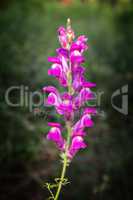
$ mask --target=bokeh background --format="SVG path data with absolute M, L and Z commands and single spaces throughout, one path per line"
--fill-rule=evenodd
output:
M 46 199 L 49 195 L 43 184 L 52 180 L 59 175 L 61 166 L 59 159 L 58 152 L 53 144 L 45 139 L 48 130 L 47 123 L 47 112 L 51 116 L 51 120 L 56 121 L 61 119 L 56 116 L 52 116 L 53 110 L 48 111 L 42 106 L 30 112 L 28 107 L 9 107 L 5 101 L 5 93 L 10 86 L 28 86 L 30 92 L 39 91 L 45 85 L 54 85 L 58 87 L 57 83 L 52 77 L 48 77 L 47 71 L 50 66 L 46 58 L 55 54 L 55 49 L 59 46 L 57 38 L 57 28 L 61 25 L 65 25 L 68 17 L 72 19 L 73 27 L 77 35 L 82 34 L 87 35 L 90 48 L 86 55 L 87 79 L 97 83 L 96 91 L 104 91 L 100 107 L 103 113 L 94 118 L 95 122 L 95 127 L 88 131 L 88 135 L 86 138 L 90 146 L 85 151 L 81 151 L 74 159 L 68 170 L 67 175 L 71 183 L 63 188 L 61 199 L 66 200 L 133 200 L 133 135 L 132 130 L 133 126 L 131 113 L 133 109 L 132 100 L 133 95 L 129 86 L 129 111 L 128 115 L 124 115 L 115 110 L 111 105 L 110 99 L 113 92 L 124 85 L 132 86 L 133 80 L 133 61 L 132 57 L 133 53 L 133 9 L 132 0 L 62 0 L 58 1 L 50 0 L 1 0 L 0 3 L 0 200 L 39 200 Z M 10 98 L 15 102 L 19 101 L 19 91 L 13 92 Z M 119 107 L 121 104 L 121 98 L 116 103 Z M 36 112 L 41 111 L 41 115 L 37 115 Z

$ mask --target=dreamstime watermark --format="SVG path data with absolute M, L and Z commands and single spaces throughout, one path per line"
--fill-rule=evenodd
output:
M 36 115 L 44 116 L 45 118 L 47 110 L 43 110 L 43 111 L 39 108 L 42 106 L 43 106 L 46 99 L 47 98 L 45 94 L 40 91 L 34 91 L 36 92 L 31 91 L 29 87 L 27 86 L 22 85 L 20 86 L 12 86 L 7 89 L 5 93 L 5 101 L 9 107 L 27 107 L 29 110 L 29 112 L 33 112 Z M 120 88 L 114 91 L 112 95 L 111 96 L 111 104 L 113 108 L 122 114 L 127 115 L 128 113 L 128 85 L 125 85 Z M 95 106 L 98 107 L 98 114 L 102 116 L 105 116 L 105 112 L 101 109 L 102 107 L 103 98 L 105 98 L 105 92 L 101 90 L 100 92 L 100 90 L 96 92 L 91 93 L 93 94 L 89 101 L 85 104 L 88 106 L 93 107 Z M 119 97 L 117 96 L 121 97 L 121 101 L 119 106 L 114 103 L 115 99 Z M 17 95 L 17 98 L 13 98 L 16 97 Z

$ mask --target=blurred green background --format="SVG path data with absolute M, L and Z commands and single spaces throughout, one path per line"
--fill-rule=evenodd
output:
M 125 85 L 130 86 L 133 82 L 132 58 L 133 52 L 133 6 L 130 0 L 73 0 L 56 1 L 52 0 L 4 0 L 0 2 L 0 200 L 39 200 L 46 199 L 49 195 L 46 189 L 42 186 L 44 182 L 51 181 L 59 175 L 61 165 L 59 159 L 58 152 L 53 144 L 45 139 L 48 130 L 47 123 L 47 115 L 41 116 L 35 114 L 34 110 L 30 113 L 28 107 L 9 107 L 5 101 L 5 93 L 9 87 L 23 85 L 28 87 L 30 92 L 41 91 L 42 86 L 54 84 L 58 86 L 56 81 L 52 77 L 48 77 L 47 71 L 50 66 L 46 58 L 55 54 L 55 49 L 59 47 L 57 36 L 57 28 L 61 25 L 65 25 L 67 17 L 71 18 L 76 35 L 83 34 L 87 35 L 90 47 L 86 55 L 86 59 L 87 79 L 97 83 L 96 91 L 104 91 L 101 102 L 100 109 L 105 112 L 95 117 L 95 126 L 88 133 L 86 140 L 88 140 L 89 148 L 81 152 L 74 158 L 73 162 L 69 168 L 67 174 L 71 183 L 64 188 L 60 199 L 67 200 L 133 200 L 133 140 L 132 129 L 133 125 L 131 115 L 133 108 L 132 102 L 133 96 L 129 86 L 129 111 L 128 115 L 121 114 L 112 107 L 110 102 L 112 93 L 117 89 Z M 19 101 L 19 92 L 17 91 L 10 96 L 14 102 Z M 116 102 L 120 107 L 120 99 Z M 44 112 L 46 108 L 39 107 Z M 51 118 L 56 121 L 56 116 Z M 51 109 L 50 114 L 53 114 Z

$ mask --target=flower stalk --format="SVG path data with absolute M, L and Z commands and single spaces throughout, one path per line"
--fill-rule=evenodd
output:
M 70 123 L 67 123 L 67 128 L 68 132 L 67 137 L 67 143 L 65 153 L 63 162 L 63 166 L 60 180 L 57 190 L 54 200 L 58 200 L 59 195 L 61 190 L 63 181 L 65 177 L 66 171 L 68 165 L 67 152 L 69 148 L 70 141 L 70 137 L 71 131 Z
M 64 120 L 67 134 L 65 139 L 62 135 L 62 127 L 61 123 L 55 122 L 49 122 L 48 124 L 51 128 L 47 135 L 47 139 L 53 141 L 57 146 L 61 153 L 62 160 L 63 164 L 62 170 L 60 178 L 55 179 L 56 184 L 47 184 L 47 188 L 49 189 L 51 195 L 50 199 L 58 200 L 62 186 L 67 184 L 68 182 L 65 176 L 67 167 L 74 157 L 79 150 L 88 147 L 84 141 L 84 136 L 86 136 L 85 128 L 89 128 L 93 126 L 93 121 L 90 115 L 96 114 L 96 109 L 93 107 L 86 107 L 86 102 L 93 98 L 93 94 L 91 90 L 97 84 L 86 81 L 85 76 L 84 78 L 85 68 L 81 65 L 84 63 L 85 59 L 83 55 L 84 51 L 88 49 L 87 39 L 83 34 L 76 39 L 75 38 L 75 34 L 72 28 L 70 19 L 67 20 L 67 27 L 65 28 L 61 26 L 58 30 L 58 36 L 61 47 L 56 50 L 58 56 L 54 57 L 49 57 L 48 61 L 52 63 L 52 67 L 48 71 L 48 75 L 53 76 L 58 80 L 61 86 L 65 89 L 68 88 L 64 93 L 60 93 L 54 86 L 45 86 L 42 91 L 49 94 L 45 104 L 50 105 L 55 107 L 56 112 L 62 116 Z M 55 186 L 57 189 L 55 195 L 53 194 L 52 190 Z M 78 121 L 76 121 L 78 116 L 76 112 L 80 113 L 80 117 Z

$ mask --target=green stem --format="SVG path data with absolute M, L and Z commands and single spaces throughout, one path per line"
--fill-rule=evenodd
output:
M 64 179 L 66 171 L 67 165 L 67 158 L 66 155 L 64 159 L 63 166 L 60 180 L 56 194 L 54 200 L 58 200 L 59 195 L 62 187 L 62 183 Z
M 66 126 L 68 131 L 67 139 L 67 143 L 65 151 L 65 154 L 63 162 L 63 168 L 62 169 L 60 181 L 58 186 L 56 194 L 54 200 L 58 200 L 58 196 L 59 197 L 62 186 L 63 181 L 66 173 L 67 163 L 68 165 L 67 152 L 69 147 L 70 141 L 71 127 L 70 122 L 66 122 Z

